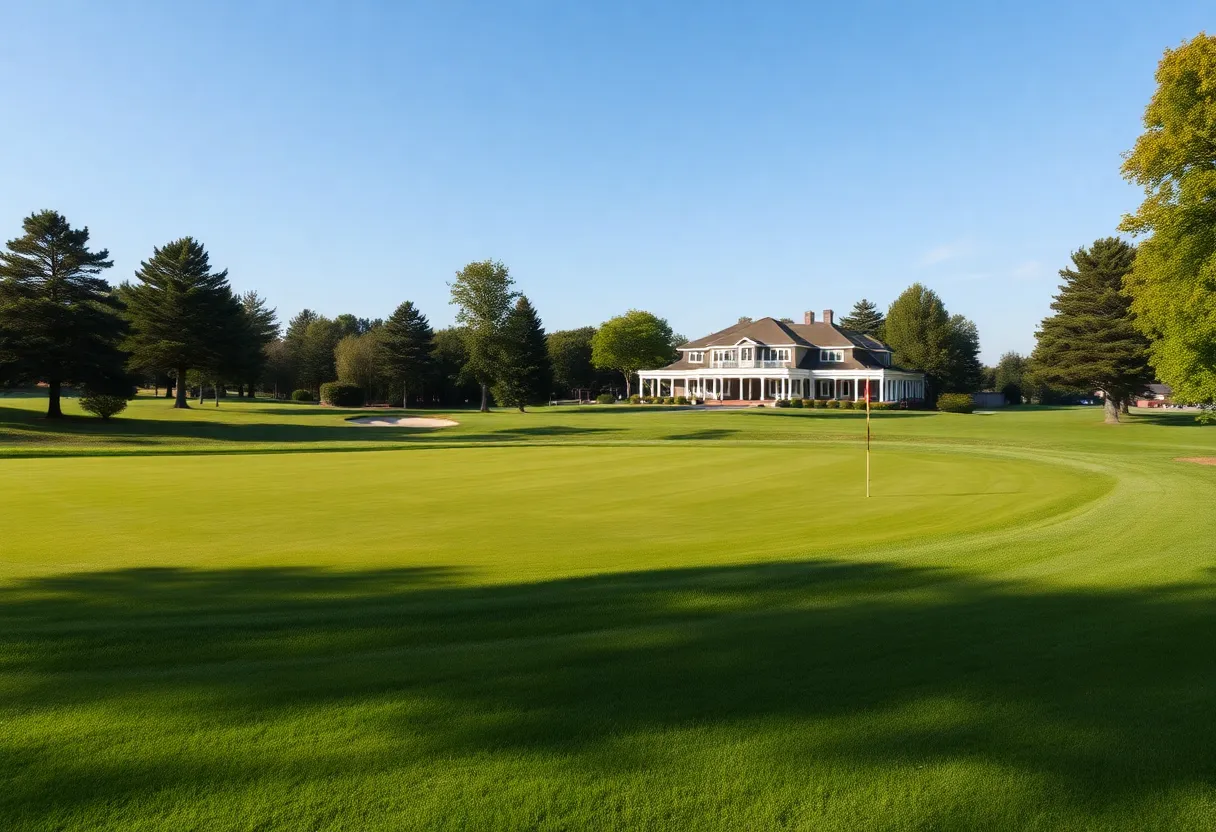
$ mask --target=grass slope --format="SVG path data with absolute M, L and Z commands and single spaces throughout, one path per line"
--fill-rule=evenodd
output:
M 0 451 L 0 468 L 5 519 L 0 567 L 0 815 L 12 829 L 571 829 L 1209 829 L 1216 812 L 1216 577 L 1211 550 L 1216 469 L 1173 461 L 1176 456 L 1216 456 L 1216 432 L 1153 413 L 1112 429 L 1095 409 L 1031 410 L 987 416 L 884 414 L 876 420 L 875 499 L 863 499 L 858 419 L 852 413 L 706 413 L 617 408 L 460 415 L 461 427 L 433 433 L 345 426 L 339 411 L 237 402 L 175 414 L 158 401 L 137 401 L 123 420 L 48 425 L 35 417 L 36 400 L 1 400 Z

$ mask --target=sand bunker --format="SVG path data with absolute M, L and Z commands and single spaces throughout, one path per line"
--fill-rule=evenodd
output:
M 1197 464 L 1208 465 L 1216 465 L 1216 457 L 1193 457 L 1189 458 L 1177 458 L 1176 461 L 1188 462 Z
M 349 420 L 352 424 L 370 426 L 428 428 L 440 428 L 456 426 L 458 422 L 448 419 L 425 417 L 403 417 L 369 416 Z

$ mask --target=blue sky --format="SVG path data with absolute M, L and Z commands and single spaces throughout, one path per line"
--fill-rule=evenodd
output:
M 22 217 L 44 206 L 60 210 L 113 253 L 112 282 L 126 279 L 155 246 L 187 234 L 201 239 L 238 290 L 257 288 L 286 319 L 303 307 L 378 317 L 410 298 L 439 326 L 452 322 L 446 283 L 466 261 L 501 258 L 552 330 L 595 323 L 632 307 L 655 311 L 691 338 L 732 323 L 739 314 L 800 317 L 804 309 L 846 311 L 863 295 L 885 306 L 914 280 L 936 289 L 951 310 L 976 320 L 988 362 L 1007 349 L 1028 351 L 1071 249 L 1111 233 L 1140 195 L 1119 177 L 1120 154 L 1135 141 L 1161 53 L 1212 23 L 1209 3 L 789 3 L 500 2 L 496 3 L 18 3 L 0 2 L 6 47 L 0 51 L 0 236 L 15 237 Z

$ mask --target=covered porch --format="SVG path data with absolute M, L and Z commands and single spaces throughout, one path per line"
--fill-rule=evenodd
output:
M 864 401 L 868 382 L 873 401 L 886 402 L 924 398 L 923 378 L 914 374 L 865 373 L 818 375 L 808 371 L 798 374 L 764 376 L 713 374 L 687 375 L 644 371 L 639 374 L 640 384 L 639 393 L 644 398 L 686 397 L 690 399 L 725 402 L 755 403 L 797 398 L 808 399 Z

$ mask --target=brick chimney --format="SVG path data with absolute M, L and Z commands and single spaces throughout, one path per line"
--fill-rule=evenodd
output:
M 815 313 L 811 311 L 805 311 L 804 314 L 804 325 L 810 325 L 815 323 Z
M 823 313 L 823 322 L 830 325 L 834 325 L 834 312 L 830 309 L 826 309 Z

